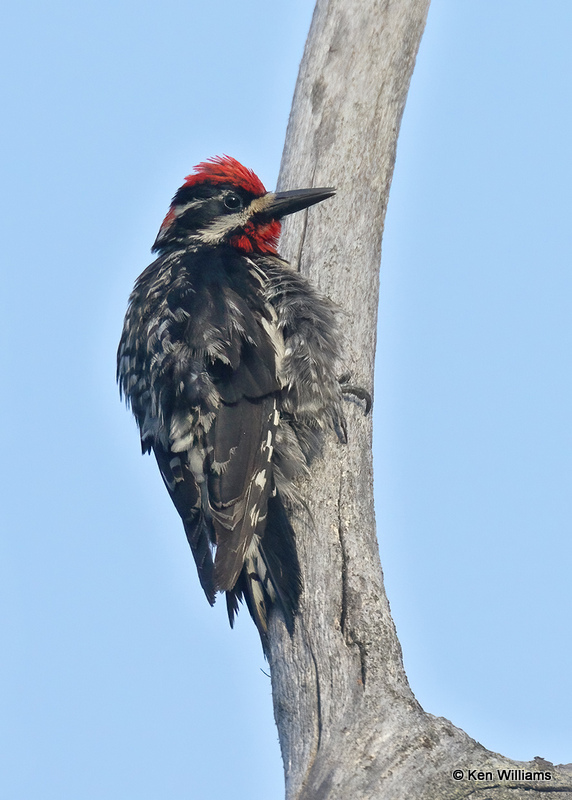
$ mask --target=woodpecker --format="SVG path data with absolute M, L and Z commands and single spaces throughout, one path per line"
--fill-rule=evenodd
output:
M 118 351 L 117 376 L 121 391 L 138 423 L 143 454 L 153 451 L 164 482 L 183 523 L 205 595 L 212 606 L 217 592 L 225 592 L 230 625 L 243 598 L 258 629 L 266 653 L 269 608 L 279 607 L 291 635 L 302 589 L 293 520 L 300 505 L 295 479 L 307 473 L 312 461 L 320 455 L 325 435 L 331 430 L 345 443 L 344 392 L 360 392 L 339 382 L 336 371 L 341 356 L 334 306 L 277 254 L 281 218 L 334 196 L 331 187 L 268 193 L 257 176 L 231 157 L 222 155 L 197 165 L 176 193 L 153 246 L 157 259 L 138 277 L 128 305 Z

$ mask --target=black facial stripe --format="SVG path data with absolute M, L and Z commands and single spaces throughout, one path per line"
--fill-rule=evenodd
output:
M 202 183 L 192 186 L 184 186 L 179 189 L 173 198 L 172 205 L 185 205 L 195 200 L 212 199 L 219 199 L 223 201 L 225 196 L 230 193 L 238 195 L 243 201 L 245 207 L 249 205 L 250 203 L 257 195 L 246 191 L 239 187 L 232 186 L 231 184 L 214 184 Z

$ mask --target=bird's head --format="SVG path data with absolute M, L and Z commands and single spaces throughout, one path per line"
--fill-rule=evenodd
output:
M 216 246 L 220 244 L 227 244 L 247 253 L 253 252 L 269 254 L 275 254 L 281 227 L 280 220 L 283 216 L 301 210 L 330 197 L 335 193 L 332 188 L 306 189 L 274 193 L 266 191 L 262 183 L 254 173 L 229 156 L 212 158 L 196 166 L 175 195 L 153 246 L 154 251 L 162 251 L 178 245 L 197 245 Z

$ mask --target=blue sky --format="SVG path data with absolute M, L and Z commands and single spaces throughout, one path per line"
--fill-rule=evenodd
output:
M 231 633 L 221 604 L 211 610 L 202 594 L 179 520 L 151 460 L 140 456 L 134 423 L 119 402 L 114 381 L 115 350 L 131 283 L 150 260 L 149 250 L 172 195 L 194 163 L 225 151 L 256 170 L 269 189 L 275 185 L 291 98 L 313 4 L 300 0 L 274 7 L 260 1 L 195 3 L 23 2 L 5 11 L 2 58 L 2 218 L 5 224 L 1 298 L 4 445 L 0 554 L 0 686 L 0 796 L 16 800 L 152 800 L 230 796 L 255 800 L 282 796 L 282 773 L 265 662 L 246 613 Z M 571 537 L 572 509 L 570 191 L 570 96 L 572 9 L 568 2 L 433 0 L 403 123 L 384 239 L 374 420 L 377 519 L 386 584 L 413 690 L 427 711 L 447 717 L 489 748 L 517 759 L 572 761 Z

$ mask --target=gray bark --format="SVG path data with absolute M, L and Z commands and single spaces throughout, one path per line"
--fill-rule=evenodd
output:
M 453 798 L 474 795 L 485 798 L 533 798 L 549 790 L 572 798 L 571 767 L 556 769 L 546 762 L 516 763 L 486 749 L 448 721 L 425 713 L 414 697 L 404 672 L 401 652 L 384 589 L 375 530 L 372 484 L 372 423 L 359 406 L 348 403 L 349 445 L 329 441 L 324 456 L 303 488 L 314 522 L 298 526 L 298 543 L 305 589 L 292 640 L 279 619 L 272 619 L 270 660 L 275 714 L 285 767 L 287 800 Z M 343 325 L 346 331 L 346 359 L 353 383 L 372 389 L 382 231 L 395 158 L 397 137 L 413 68 L 430 0 L 318 0 L 296 87 L 279 180 L 280 189 L 335 185 L 337 198 L 286 220 L 280 251 L 344 310 Z M 499 780 L 498 768 L 551 772 L 552 780 Z M 465 770 L 465 779 L 456 782 L 452 777 L 453 769 Z M 478 781 L 477 772 L 492 774 Z

